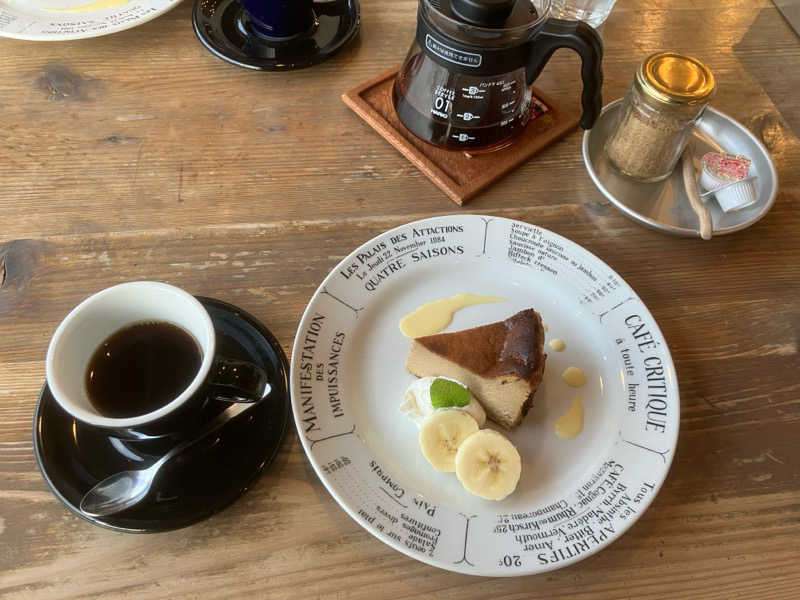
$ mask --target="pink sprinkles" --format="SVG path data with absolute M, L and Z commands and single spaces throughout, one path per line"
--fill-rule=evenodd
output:
M 735 181 L 742 180 L 748 176 L 749 168 L 751 163 L 750 159 L 742 155 L 723 153 L 710 152 L 703 155 L 701 162 L 702 167 L 715 177 L 728 180 Z

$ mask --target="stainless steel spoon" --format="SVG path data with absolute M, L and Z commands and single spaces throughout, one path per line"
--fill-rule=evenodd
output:
M 80 511 L 89 516 L 100 517 L 118 513 L 139 503 L 146 497 L 159 471 L 166 463 L 209 435 L 217 431 L 231 420 L 259 404 L 260 403 L 238 403 L 228 408 L 207 424 L 191 439 L 177 445 L 148 468 L 140 470 L 129 470 L 116 473 L 100 481 L 84 495 L 80 503 Z

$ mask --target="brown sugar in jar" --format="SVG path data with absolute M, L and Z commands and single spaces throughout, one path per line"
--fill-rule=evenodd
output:
M 620 108 L 618 124 L 606 143 L 605 150 L 610 161 L 619 171 L 637 180 L 649 182 L 662 180 L 670 175 L 685 146 L 692 127 L 703 111 L 714 91 L 715 85 L 713 75 L 705 65 L 695 58 L 671 52 L 661 52 L 650 56 L 641 63 Z

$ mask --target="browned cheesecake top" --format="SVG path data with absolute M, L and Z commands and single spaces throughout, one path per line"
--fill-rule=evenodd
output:
M 503 321 L 454 332 L 438 334 L 416 338 L 416 341 L 432 352 L 438 354 L 483 377 L 490 378 L 511 374 L 532 382 L 538 382 L 540 378 L 545 356 L 543 352 L 544 333 L 540 315 L 534 309 L 525 309 Z

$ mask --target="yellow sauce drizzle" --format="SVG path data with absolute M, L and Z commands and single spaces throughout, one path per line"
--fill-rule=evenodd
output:
M 562 374 L 562 378 L 564 382 L 573 387 L 580 387 L 584 385 L 586 381 L 585 376 L 581 369 L 570 365 Z
M 571 439 L 575 437 L 582 431 L 583 427 L 584 415 L 583 406 L 579 396 L 576 395 L 573 399 L 569 410 L 560 417 L 558 419 L 555 424 L 555 432 L 560 438 L 567 439 Z
M 565 342 L 559 338 L 555 338 L 549 341 L 549 346 L 554 350 L 560 352 L 564 350 L 566 346 Z
M 119 6 L 129 3 L 132 0 L 97 0 L 97 1 L 69 8 L 47 8 L 46 10 L 52 11 L 73 13 L 86 12 Z
M 399 328 L 405 337 L 414 338 L 435 334 L 447 327 L 451 321 L 454 313 L 462 308 L 475 304 L 506 301 L 505 299 L 493 296 L 484 296 L 467 293 L 460 293 L 451 296 L 435 300 L 424 304 L 404 316 L 399 323 Z

